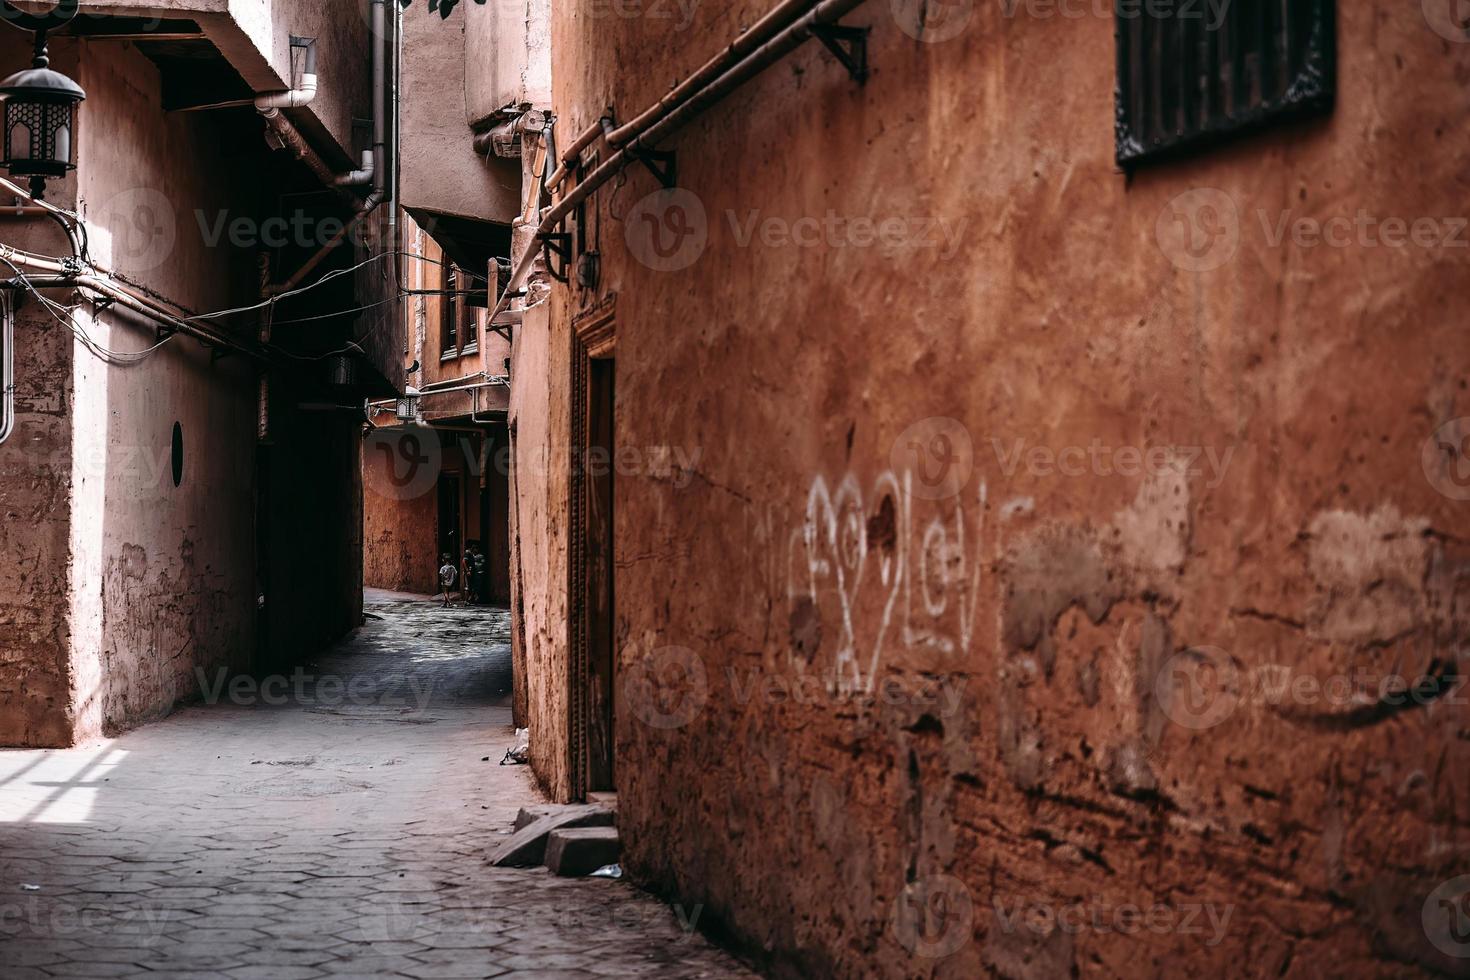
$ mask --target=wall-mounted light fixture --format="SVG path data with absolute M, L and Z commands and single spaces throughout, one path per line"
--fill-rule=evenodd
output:
M 8 0 L 0 0 L 0 19 L 35 34 L 35 54 L 32 66 L 0 81 L 0 99 L 4 99 L 3 165 L 13 176 L 29 178 L 32 195 L 39 200 L 44 196 L 46 179 L 62 178 L 75 167 L 77 105 L 87 97 L 77 82 L 49 67 L 47 33 L 76 17 L 80 0 L 62 0 L 49 14 L 31 15 L 14 7 Z

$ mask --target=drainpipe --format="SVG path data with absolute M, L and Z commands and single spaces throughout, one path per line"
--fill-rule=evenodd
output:
M 371 31 L 373 42 L 372 75 L 373 107 L 373 150 L 363 152 L 360 169 L 338 176 L 335 182 L 337 186 L 362 186 L 372 184 L 375 194 L 381 195 L 385 187 L 384 174 L 386 139 L 386 100 L 387 92 L 386 51 L 390 38 L 387 31 L 386 12 L 387 0 L 371 0 Z
M 562 183 L 571 172 L 572 167 L 580 157 L 604 132 L 602 120 L 597 120 L 577 137 L 562 156 L 560 165 L 546 181 L 546 188 L 553 190 Z
M 349 188 L 371 184 L 372 190 L 365 200 L 350 197 L 355 213 L 348 225 L 321 248 L 285 283 L 267 286 L 261 291 L 267 299 L 295 289 L 387 198 L 386 177 L 387 87 L 387 0 L 372 0 L 373 76 L 373 148 L 363 153 L 360 169 L 341 174 L 333 173 L 308 146 L 298 131 L 280 112 L 279 108 L 270 105 L 260 110 L 275 133 L 310 167 L 323 183 L 350 195 Z M 314 96 L 316 87 L 315 62 L 315 41 L 307 47 L 308 75 L 304 77 L 302 92 L 309 90 Z M 265 100 L 288 99 L 294 93 L 285 93 L 280 96 L 263 96 Z
M 393 23 L 391 47 L 390 97 L 388 103 L 391 113 L 390 143 L 392 148 L 392 183 L 388 185 L 388 223 L 392 233 L 392 240 L 395 250 L 402 251 L 399 239 L 399 188 L 401 160 L 401 109 L 403 34 L 403 6 L 399 3 L 394 3 L 391 8 Z M 386 183 L 388 174 L 385 166 L 383 178 Z M 395 256 L 395 265 L 400 261 Z M 400 281 L 396 275 L 394 281 Z
M 4 443 L 13 432 L 15 421 L 14 394 L 14 304 L 12 291 L 6 290 L 0 293 L 0 330 L 4 330 L 0 342 L 0 444 Z
M 268 126 L 268 141 L 277 148 L 289 150 L 295 158 L 302 161 L 323 184 L 330 187 L 337 186 L 338 174 L 316 153 L 297 129 L 283 113 L 281 109 L 306 107 L 314 101 L 318 91 L 317 58 L 316 39 L 292 35 L 290 39 L 292 48 L 301 48 L 305 51 L 302 82 L 300 88 L 257 96 L 253 104 Z
M 374 123 L 374 148 L 363 153 L 360 169 L 341 174 L 334 172 L 309 145 L 299 131 L 281 111 L 287 108 L 304 108 L 314 101 L 318 88 L 316 39 L 292 35 L 291 45 L 305 50 L 305 62 L 301 87 L 280 93 L 270 93 L 256 97 L 254 104 L 273 134 L 275 143 L 289 150 L 306 164 L 324 185 L 343 189 L 372 184 L 381 168 L 384 141 L 385 49 L 385 0 L 372 0 Z M 350 202 L 356 207 L 360 202 L 353 196 Z
M 290 44 L 293 48 L 299 47 L 305 50 L 302 84 L 300 88 L 278 93 L 272 93 L 255 97 L 254 103 L 258 110 L 268 117 L 273 113 L 278 114 L 281 108 L 299 108 L 309 105 L 316 97 L 318 86 L 316 39 L 291 35 Z

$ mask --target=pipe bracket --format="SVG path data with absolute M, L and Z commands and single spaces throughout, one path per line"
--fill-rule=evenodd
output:
M 849 72 L 854 81 L 864 84 L 869 76 L 867 41 L 871 28 L 837 25 L 817 24 L 810 28 L 811 34 L 819 40 Z
M 545 261 L 548 273 L 557 281 L 564 284 L 569 283 L 568 267 L 571 261 L 572 245 L 572 236 L 566 232 L 539 234 L 545 254 Z M 553 255 L 560 260 L 560 267 L 553 260 Z
M 659 181 L 665 189 L 674 189 L 677 185 L 677 155 L 675 151 L 660 151 L 644 149 L 635 144 L 631 149 L 634 155 Z

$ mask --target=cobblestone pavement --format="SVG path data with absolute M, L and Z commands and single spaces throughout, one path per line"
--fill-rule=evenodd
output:
M 540 802 L 526 768 L 497 765 L 510 743 L 508 614 L 495 609 L 439 608 L 423 599 L 370 593 L 366 627 L 298 675 L 259 684 L 203 677 L 207 703 L 99 746 L 71 751 L 0 751 L 0 976 L 7 980 L 53 977 L 218 977 L 291 980 L 321 977 L 730 977 L 752 975 L 693 931 L 699 912 L 667 907 L 619 880 L 559 880 L 546 872 L 491 869 L 485 860 L 522 805 Z

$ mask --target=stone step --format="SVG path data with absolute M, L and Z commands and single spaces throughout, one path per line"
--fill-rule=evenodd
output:
M 546 847 L 545 864 L 556 875 L 567 877 L 583 877 L 605 866 L 618 862 L 621 856 L 619 834 L 615 826 L 590 826 L 586 827 L 557 829 L 550 834 Z
M 615 823 L 615 812 L 603 807 L 592 805 L 574 805 L 554 808 L 552 812 L 540 815 L 531 812 L 532 819 L 522 824 L 522 817 L 518 816 L 514 833 L 502 842 L 490 856 L 490 863 L 495 866 L 518 867 L 532 867 L 543 863 L 547 847 L 547 839 L 552 832 L 565 828 L 610 827 Z M 542 807 L 527 808 L 523 815 Z
M 518 812 L 513 825 L 514 830 L 518 831 L 540 819 L 560 812 L 566 809 L 564 805 L 548 804 L 541 805 L 521 807 Z
M 559 813 L 568 809 L 567 804 L 543 804 L 539 805 L 525 806 L 519 808 L 514 824 L 514 830 L 520 830 L 541 818 Z M 617 794 L 613 792 L 588 792 L 585 804 L 617 812 Z

